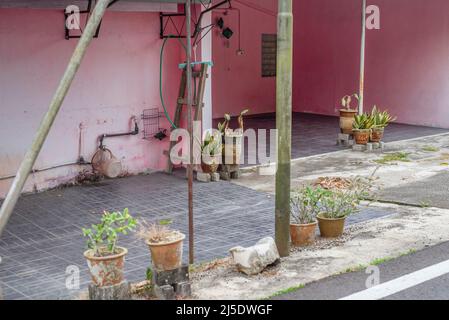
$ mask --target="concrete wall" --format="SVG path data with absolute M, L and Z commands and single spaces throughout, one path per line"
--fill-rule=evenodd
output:
M 399 122 L 449 128 L 449 72 L 449 14 L 449 2 L 445 0 L 375 0 L 369 0 L 367 5 L 376 4 L 381 8 L 381 30 L 367 30 L 366 65 L 366 108 L 375 104 L 388 109 L 397 116 Z M 341 96 L 358 91 L 360 51 L 360 34 L 361 0 L 315 0 L 313 1 L 294 1 L 295 26 L 294 109 L 298 111 L 335 115 Z
M 234 36 L 228 41 L 221 36 L 218 28 L 214 31 L 213 44 L 213 58 L 215 65 L 213 69 L 213 118 L 222 118 L 225 113 L 229 113 L 233 115 L 239 114 L 243 109 L 250 108 L 253 114 L 258 113 L 270 113 L 275 111 L 275 78 L 262 78 L 261 73 L 261 38 L 263 33 L 276 34 L 277 1 L 269 0 L 244 0 L 243 3 L 249 4 L 250 7 L 244 5 L 239 1 L 233 1 L 233 7 L 241 9 L 241 42 L 244 55 L 237 55 L 238 45 L 238 15 L 236 11 L 228 11 L 227 16 L 223 10 L 213 14 L 214 23 L 219 17 L 223 17 L 226 26 L 230 27 L 234 32 Z
M 161 107 L 158 88 L 159 76 L 159 51 L 162 43 L 159 37 L 159 13 L 125 13 L 109 12 L 105 16 L 99 38 L 93 41 L 71 89 L 34 168 L 43 169 L 77 161 L 79 156 L 80 124 L 83 128 L 81 154 L 89 161 L 97 147 L 97 137 L 104 133 L 131 131 L 130 116 L 139 116 L 145 108 Z M 65 41 L 61 11 L 52 10 L 0 9 L 0 177 L 14 175 L 29 146 L 76 44 L 76 40 Z M 106 140 L 107 145 L 123 163 L 128 173 L 137 173 L 150 169 L 163 169 L 167 160 L 162 154 L 163 150 L 168 149 L 167 142 L 147 141 L 140 136 Z M 164 92 L 172 115 L 179 85 L 180 73 L 177 66 L 182 58 L 179 44 L 171 41 L 167 46 L 164 69 Z M 74 165 L 33 174 L 28 181 L 26 191 L 51 187 L 67 181 L 82 169 Z M 0 198 L 4 195 L 11 182 L 10 178 L 0 181 Z M 168 123 L 161 118 L 161 127 L 169 128 Z

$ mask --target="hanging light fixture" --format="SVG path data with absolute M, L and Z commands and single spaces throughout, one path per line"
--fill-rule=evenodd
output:
M 225 38 L 229 40 L 231 37 L 232 39 L 233 34 L 234 34 L 233 30 L 228 27 L 224 29 L 222 33 L 222 34 Z

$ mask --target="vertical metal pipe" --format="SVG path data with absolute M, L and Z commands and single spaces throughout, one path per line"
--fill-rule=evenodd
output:
M 362 0 L 362 23 L 361 46 L 361 52 L 360 67 L 359 100 L 359 114 L 363 114 L 364 112 L 364 90 L 365 68 L 365 58 L 366 36 L 366 0 Z
M 194 141 L 193 136 L 193 130 L 192 107 L 193 103 L 192 98 L 192 78 L 191 55 L 192 51 L 191 30 L 191 0 L 186 0 L 186 30 L 187 52 L 186 64 L 187 72 L 187 97 L 188 119 L 188 128 L 190 140 L 190 156 L 189 163 L 187 167 L 188 175 L 188 198 L 189 232 L 189 263 L 194 265 L 194 226 L 193 203 L 193 145 Z
M 284 257 L 289 255 L 289 247 L 290 237 L 289 233 L 290 215 L 291 163 L 291 141 L 292 119 L 292 79 L 293 23 L 292 0 L 279 0 L 278 21 L 277 60 L 276 101 L 276 113 L 278 136 L 278 155 L 276 181 L 276 197 L 275 224 L 276 242 L 280 255 Z
M 50 130 L 60 108 L 74 79 L 76 73 L 85 54 L 86 50 L 94 35 L 111 0 L 98 0 L 91 16 L 70 60 L 63 76 L 49 106 L 48 110 L 44 117 L 36 134 L 30 148 L 20 166 L 16 176 L 0 210 L 0 236 L 4 229 L 21 193 L 24 185 L 29 175 Z

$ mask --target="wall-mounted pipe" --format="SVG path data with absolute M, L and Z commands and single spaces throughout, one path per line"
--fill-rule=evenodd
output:
M 80 166 L 88 166 L 92 164 L 88 162 L 82 162 L 84 163 L 78 162 L 72 162 L 74 163 L 69 163 L 51 166 L 43 168 L 37 169 L 32 169 L 30 172 L 30 174 L 38 173 L 47 171 L 64 167 L 79 165 Z M 16 175 L 8 175 L 6 176 L 2 176 L 0 177 L 0 181 L 12 179 L 16 177 Z
M 135 116 L 131 119 L 134 123 L 134 130 L 130 132 L 113 134 L 104 134 L 100 136 L 99 137 L 99 147 L 100 149 L 104 149 L 104 139 L 109 138 L 119 137 L 128 136 L 134 136 L 139 134 L 140 132 L 140 130 L 137 122 L 137 118 Z

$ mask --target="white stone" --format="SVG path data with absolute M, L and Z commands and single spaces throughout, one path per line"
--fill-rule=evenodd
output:
M 262 165 L 258 167 L 258 174 L 261 176 L 272 176 L 276 175 L 277 167 L 278 166 L 274 163 L 270 163 L 268 164 Z
M 216 182 L 220 181 L 220 174 L 216 172 L 211 174 L 210 173 L 211 179 L 211 181 Z
M 211 182 L 211 178 L 210 174 L 208 174 L 201 172 L 197 172 L 197 179 L 198 181 L 206 183 Z
M 353 148 L 353 151 L 359 151 L 361 152 L 366 151 L 367 147 L 368 146 L 364 145 L 354 144 L 352 148 Z
M 233 261 L 239 271 L 244 273 L 248 275 L 256 275 L 262 272 L 267 266 L 271 265 L 280 259 L 280 256 L 277 247 L 273 238 L 268 237 L 259 241 L 255 246 L 247 248 L 239 247 L 232 248 L 230 251 Z

